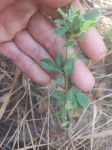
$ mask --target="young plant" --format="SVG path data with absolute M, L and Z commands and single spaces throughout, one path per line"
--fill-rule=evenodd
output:
M 58 26 L 56 29 L 56 33 L 59 35 L 63 35 L 65 39 L 65 43 L 64 46 L 66 50 L 66 60 L 65 62 L 64 57 L 61 53 L 57 53 L 55 60 L 55 63 L 51 60 L 47 58 L 42 59 L 41 61 L 41 65 L 45 70 L 49 71 L 58 72 L 58 74 L 55 80 L 56 87 L 53 92 L 53 96 L 56 100 L 60 108 L 60 111 L 57 113 L 60 118 L 61 118 L 63 123 L 62 124 L 63 127 L 67 127 L 68 126 L 70 130 L 71 128 L 71 121 L 73 117 L 77 116 L 78 109 L 87 107 L 89 103 L 88 97 L 81 91 L 75 87 L 72 83 L 72 81 L 69 76 L 74 70 L 75 69 L 74 67 L 75 59 L 71 57 L 68 56 L 68 50 L 69 46 L 73 46 L 75 41 L 74 39 L 76 39 L 76 41 L 80 39 L 80 36 L 84 35 L 88 29 L 96 25 L 97 22 L 99 17 L 101 14 L 100 10 L 96 9 L 87 12 L 86 14 L 82 15 L 81 11 L 79 10 L 74 10 L 73 6 L 72 8 L 71 6 L 65 13 L 60 7 L 57 11 L 61 14 L 62 18 L 63 19 L 58 19 L 54 21 Z M 58 86 L 61 86 L 62 82 L 62 77 L 65 76 L 66 80 L 66 84 L 65 91 L 63 90 L 58 91 Z M 79 50 L 78 56 L 81 56 L 80 59 L 82 56 L 82 54 Z

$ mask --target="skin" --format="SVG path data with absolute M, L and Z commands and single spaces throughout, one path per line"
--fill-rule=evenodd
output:
M 84 11 L 80 4 L 78 0 L 73 1 L 73 0 L 30 0 L 1 0 L 0 3 L 0 53 L 9 58 L 24 72 L 33 80 L 39 84 L 46 84 L 50 82 L 52 78 L 55 78 L 56 74 L 49 72 L 47 72 L 40 67 L 39 63 L 42 58 L 49 58 L 53 59 L 58 51 L 63 53 L 66 51 L 63 47 L 64 43 L 64 39 L 56 34 L 54 30 L 55 26 L 44 14 L 42 14 L 41 10 L 46 12 L 47 14 L 52 16 L 56 18 L 60 16 L 57 14 L 56 9 L 59 7 L 64 6 L 71 3 L 73 7 L 79 9 L 80 7 L 84 13 Z M 95 60 L 98 60 L 104 57 L 106 50 L 106 48 L 99 34 L 94 27 L 87 32 L 85 37 L 81 38 L 78 44 L 88 57 Z M 73 80 L 74 85 L 75 85 L 79 88 L 84 91 L 90 91 L 93 87 L 95 82 L 94 78 L 91 73 L 85 65 L 81 60 L 77 60 L 75 64 L 75 69 L 71 76 Z

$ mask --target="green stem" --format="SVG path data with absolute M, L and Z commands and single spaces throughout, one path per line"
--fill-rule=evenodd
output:
M 66 73 L 66 95 L 68 92 L 68 75 Z M 66 49 L 66 64 L 68 61 L 68 46 Z

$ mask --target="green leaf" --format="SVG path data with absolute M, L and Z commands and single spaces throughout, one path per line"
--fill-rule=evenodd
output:
M 70 77 L 68 77 L 68 87 L 70 90 L 73 85 L 72 81 Z
M 94 18 L 98 19 L 102 14 L 101 10 L 97 8 L 94 9 L 89 11 L 84 15 L 85 20 L 87 20 L 96 19 Z
M 90 28 L 96 25 L 97 21 L 96 19 L 91 19 L 93 20 L 86 21 L 84 22 L 82 27 L 81 30 L 85 31 Z
M 67 102 L 65 105 L 65 109 L 68 110 L 73 109 L 73 108 L 72 104 L 68 101 Z
M 67 112 L 65 108 L 64 109 L 64 104 L 61 108 L 60 106 L 60 111 L 57 112 L 56 115 L 61 118 L 63 122 L 66 122 L 67 120 Z
M 82 51 L 78 51 L 76 55 L 76 58 L 83 59 L 89 59 Z
M 74 108 L 68 111 L 69 118 L 79 117 L 80 115 L 81 114 L 77 111 L 79 108 L 78 109 Z
M 64 45 L 64 47 L 68 48 L 69 46 L 73 46 L 75 42 L 71 40 L 67 41 Z
M 61 119 L 62 115 L 61 111 L 59 111 L 55 113 L 57 117 L 60 117 Z
M 69 125 L 70 121 L 66 121 L 62 123 L 61 127 L 65 128 L 66 127 Z
M 60 101 L 60 104 L 63 104 L 65 99 L 65 92 L 62 90 L 58 91 L 60 90 L 55 90 L 54 92 L 53 90 L 53 95 L 52 95 L 59 103 Z M 61 103 L 61 102 L 62 102 L 63 103 Z
M 63 20 L 59 19 L 57 19 L 54 21 L 53 22 L 58 24 L 61 25 L 68 25 L 68 23 Z
M 59 73 L 55 80 L 55 83 L 59 85 L 63 84 L 62 83 L 62 75 L 63 74 Z
M 71 26 L 67 25 L 62 27 L 57 27 L 55 30 L 58 35 L 62 35 L 66 33 L 70 28 L 70 27 Z
M 73 21 L 73 26 L 75 31 L 79 30 L 79 27 L 80 29 L 82 18 L 81 20 L 80 16 L 77 15 L 77 17 L 76 15 Z
M 40 63 L 42 67 L 46 70 L 51 71 L 59 71 L 59 68 L 54 64 L 56 63 L 52 62 L 53 61 L 47 58 L 45 58 L 41 60 Z
M 89 103 L 89 99 L 88 98 L 83 92 L 76 88 L 74 88 L 75 92 L 75 94 L 78 104 L 83 108 L 87 107 Z
M 66 110 L 64 105 L 61 107 L 62 117 L 63 122 L 66 122 L 67 120 L 67 110 Z
M 77 108 L 77 101 L 76 100 L 74 86 L 73 89 L 72 87 L 68 93 L 66 99 L 67 97 L 67 101 L 70 101 L 71 105 L 72 103 L 73 108 Z
M 68 18 L 69 22 L 73 23 L 72 22 L 73 20 L 76 15 L 76 12 L 74 8 L 72 7 L 71 7 L 68 12 Z
M 56 63 L 61 70 L 63 70 L 64 64 L 64 57 L 59 51 L 56 56 Z
M 66 64 L 65 64 L 64 68 L 64 72 L 68 75 L 74 71 L 74 63 L 75 59 L 74 58 L 70 58 Z
M 58 7 L 57 12 L 59 12 L 59 15 L 60 13 L 63 17 L 63 19 L 66 15 L 66 14 L 60 7 L 59 9 Z

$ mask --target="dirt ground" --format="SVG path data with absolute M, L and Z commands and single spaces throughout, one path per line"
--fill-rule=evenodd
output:
M 98 62 L 91 61 L 89 64 L 90 69 L 95 76 L 96 82 L 95 86 L 92 91 L 87 93 L 91 102 L 87 108 L 80 112 L 80 116 L 75 118 L 72 122 L 73 130 L 70 136 L 69 134 L 68 136 L 66 128 L 61 128 L 61 121 L 56 115 L 57 110 L 59 109 L 56 103 L 55 99 L 53 99 L 52 94 L 53 81 L 49 85 L 42 87 L 33 82 L 13 64 L 10 60 L 3 56 L 0 56 L 0 120 L 0 150 L 112 150 L 112 0 L 84 0 L 83 3 L 84 7 L 89 8 L 99 8 L 102 10 L 103 14 L 98 24 L 98 29 L 108 49 L 106 57 L 102 60 Z

